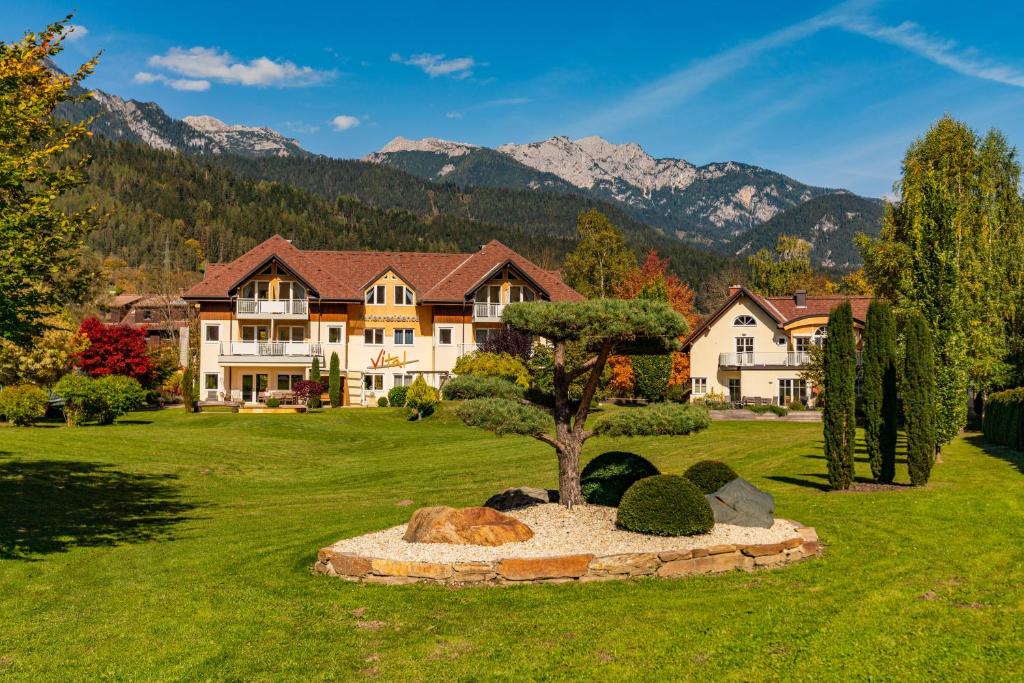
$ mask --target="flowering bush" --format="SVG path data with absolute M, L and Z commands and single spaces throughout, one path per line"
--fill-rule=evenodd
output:
M 323 385 L 319 382 L 311 380 L 303 380 L 293 384 L 292 391 L 295 397 L 305 402 L 308 408 L 318 407 L 319 399 L 324 390 Z

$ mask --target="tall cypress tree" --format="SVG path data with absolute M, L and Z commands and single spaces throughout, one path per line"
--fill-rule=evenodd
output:
M 340 364 L 339 356 L 336 352 L 332 352 L 330 359 L 328 388 L 332 409 L 341 406 L 341 387 Z
M 936 436 L 936 394 L 935 390 L 936 376 L 934 344 L 930 326 L 920 312 L 909 316 L 905 331 L 905 366 L 903 382 L 904 410 L 906 421 L 908 471 L 912 484 L 916 486 L 924 485 L 928 482 L 935 455 Z
M 895 323 L 891 307 L 888 303 L 876 300 L 869 305 L 864 336 L 863 361 L 863 402 L 866 421 L 865 438 L 868 456 L 873 476 L 878 482 L 891 483 L 895 475 L 895 457 L 898 423 L 896 356 L 896 336 Z
M 830 313 L 825 344 L 824 371 L 825 393 L 825 403 L 823 419 L 825 448 L 830 486 L 837 490 L 849 488 L 854 478 L 854 455 L 856 432 L 855 410 L 856 352 L 853 330 L 853 315 L 849 302 L 843 302 Z

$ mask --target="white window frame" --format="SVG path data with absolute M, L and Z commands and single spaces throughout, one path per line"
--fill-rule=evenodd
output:
M 240 298 L 250 300 L 269 300 L 270 292 L 270 280 L 254 279 L 244 284 L 239 290 Z M 245 292 L 250 286 L 252 289 L 252 294 L 247 296 Z M 263 297 L 260 296 L 260 285 L 264 285 Z
M 386 285 L 380 284 L 372 286 L 366 290 L 364 300 L 366 305 L 386 305 Z
M 536 297 L 535 293 L 532 289 L 525 285 L 511 285 L 509 289 L 509 303 L 513 303 L 534 301 Z
M 395 299 L 394 304 L 397 306 L 415 306 L 415 299 L 413 289 L 407 286 L 399 284 L 394 286 L 394 295 Z
M 269 326 L 265 325 L 241 325 L 241 337 L 243 342 L 264 342 L 269 341 Z M 245 331 L 248 329 L 253 330 L 253 339 L 245 339 Z M 266 333 L 267 337 L 266 339 L 260 339 L 260 331 L 262 330 Z
M 204 377 L 203 382 L 204 391 L 215 391 L 219 390 L 220 386 L 220 373 L 213 372 L 215 373 L 204 373 Z M 212 387 L 208 386 L 208 381 L 210 377 L 214 377 L 214 386 Z
M 750 336 L 739 336 L 734 338 L 735 340 L 735 352 L 738 354 L 753 354 L 755 351 L 755 338 Z M 741 341 L 744 348 L 741 351 Z
M 809 353 L 811 345 L 814 345 L 813 337 L 810 335 L 794 335 L 793 340 L 794 340 L 793 347 L 794 352 L 803 353 Z M 804 348 L 800 348 L 802 344 Z
M 220 343 L 220 331 L 221 325 L 217 323 L 209 323 L 204 325 L 203 339 L 205 343 Z M 209 337 L 211 330 L 216 330 L 216 338 L 211 340 Z
M 756 327 L 757 323 L 756 318 L 749 314 L 742 314 L 734 317 L 732 325 L 735 327 Z M 739 321 L 743 320 L 743 322 Z
M 438 340 L 437 342 L 438 346 L 450 346 L 454 345 L 454 328 L 449 326 L 443 327 L 438 327 Z M 448 342 L 442 341 L 442 335 L 444 332 L 448 332 L 449 336 Z
M 277 342 L 304 342 L 306 339 L 306 334 L 304 326 L 298 325 L 278 325 L 276 329 L 277 337 Z M 282 330 L 288 330 L 288 338 L 282 338 Z M 296 339 L 294 334 L 296 330 L 300 330 L 300 335 L 298 339 Z
M 404 386 L 406 387 L 411 386 L 414 380 L 414 375 L 410 373 L 395 373 L 393 376 L 393 386 Z
M 365 373 L 363 376 L 363 386 L 366 391 L 383 391 L 384 383 L 384 375 L 381 373 Z
M 818 346 L 822 346 L 824 343 L 824 341 L 827 337 L 827 326 L 819 326 L 811 336 L 812 343 Z
M 384 328 L 366 327 L 368 328 L 364 328 L 364 345 L 369 346 L 384 346 L 384 336 L 385 332 Z M 367 341 L 367 337 L 368 333 L 371 337 L 371 341 Z M 379 341 L 376 339 L 379 335 Z
M 291 391 L 296 381 L 302 381 L 305 379 L 302 373 L 293 373 L 288 372 L 284 373 L 277 373 L 275 379 L 276 391 Z M 287 388 L 281 389 L 281 377 L 288 377 Z
M 344 325 L 328 325 L 327 330 L 328 334 L 327 338 L 329 344 L 344 344 Z M 338 341 L 331 341 L 331 337 L 333 332 L 337 332 L 338 337 Z
M 703 396 L 707 394 L 707 377 L 691 377 L 691 391 L 694 396 Z
M 395 346 L 414 346 L 414 328 L 394 328 L 393 333 L 393 342 Z M 400 336 L 403 339 L 400 341 Z
M 480 345 L 486 342 L 488 338 L 497 332 L 499 328 L 476 328 L 474 331 L 474 340 L 475 344 Z M 481 340 L 478 335 L 482 334 L 480 333 L 484 333 L 485 339 Z

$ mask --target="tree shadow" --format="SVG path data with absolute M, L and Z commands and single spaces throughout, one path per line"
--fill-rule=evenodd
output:
M 182 501 L 176 475 L 148 475 L 111 470 L 109 465 L 94 462 L 46 460 L 38 461 L 13 460 L 0 463 L 0 559 L 32 559 L 37 555 L 67 551 L 76 546 L 91 547 L 173 539 L 172 526 L 191 518 L 186 514 L 198 505 Z
M 984 435 L 977 433 L 966 437 L 965 441 L 969 444 L 983 451 L 988 455 L 1004 460 L 1012 465 L 1020 473 L 1024 474 L 1024 453 L 1016 451 L 1008 447 L 993 444 L 985 440 Z
M 765 478 L 771 480 L 826 492 L 831 490 L 828 481 L 828 475 L 824 473 L 804 473 L 798 476 L 810 478 L 808 479 L 802 479 L 792 476 L 778 475 L 766 476 Z M 856 476 L 853 481 L 857 483 L 870 484 L 874 483 L 872 479 L 866 477 Z

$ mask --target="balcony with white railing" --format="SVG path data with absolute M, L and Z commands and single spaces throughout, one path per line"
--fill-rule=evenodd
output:
M 313 357 L 323 357 L 321 342 L 263 341 L 230 341 L 221 343 L 220 350 L 220 362 L 227 362 L 299 362 L 306 363 L 311 362 Z
M 474 302 L 473 317 L 474 322 L 500 322 L 506 304 L 501 303 L 479 302 Z
M 810 353 L 790 351 L 788 352 L 741 352 L 721 353 L 719 359 L 719 366 L 725 368 L 805 368 L 810 362 Z
M 238 319 L 308 319 L 308 299 L 236 299 L 236 312 Z

